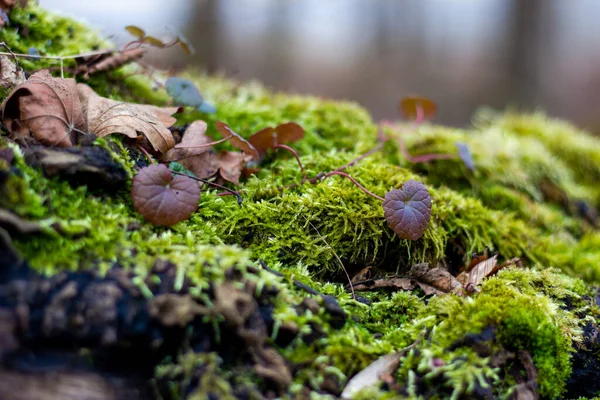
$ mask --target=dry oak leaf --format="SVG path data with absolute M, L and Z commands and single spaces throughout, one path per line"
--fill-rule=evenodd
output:
M 33 136 L 40 142 L 44 144 L 69 147 L 73 144 L 71 136 L 73 132 L 86 132 L 85 119 L 82 112 L 82 106 L 78 94 L 75 79 L 52 78 L 48 70 L 41 70 L 30 77 L 26 82 L 15 88 L 2 105 L 2 119 L 5 126 L 11 134 L 21 136 Z
M 173 177 L 170 170 L 163 164 L 155 164 L 141 169 L 133 179 L 132 190 L 132 197 L 135 210 L 153 224 L 169 226 L 187 219 L 197 209 L 200 196 L 200 190 L 197 183 L 189 177 L 184 175 L 177 175 Z
M 202 154 L 210 151 L 211 147 L 212 139 L 206 135 L 207 127 L 206 121 L 198 120 L 192 123 L 184 132 L 182 140 L 160 158 L 164 161 L 177 161 Z
M 146 137 L 156 152 L 165 153 L 174 147 L 174 138 L 168 128 L 177 121 L 172 115 L 180 110 L 176 107 L 159 107 L 150 105 L 121 102 L 99 96 L 88 86 L 84 84 L 77 85 L 86 118 L 88 131 L 100 137 L 106 136 L 115 133 L 123 134 L 133 139 L 137 138 L 140 134 Z

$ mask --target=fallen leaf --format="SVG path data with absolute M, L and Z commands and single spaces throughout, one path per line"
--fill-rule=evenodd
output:
M 420 182 L 413 180 L 409 180 L 403 185 L 402 189 L 395 189 L 387 192 L 383 203 L 384 215 L 389 225 L 392 229 L 400 238 L 412 240 L 417 240 L 423 235 L 429 224 L 431 213 L 431 199 L 426 187 Z
M 227 151 L 229 152 L 222 152 L 218 154 L 219 173 L 221 177 L 225 180 L 233 183 L 238 186 L 239 180 L 244 164 L 245 159 L 243 153 L 237 152 Z
M 497 259 L 498 255 L 494 254 L 493 256 L 482 261 L 477 264 L 472 268 L 468 271 L 461 272 L 456 278 L 465 288 L 470 285 L 474 287 L 480 284 L 491 272 L 495 268 L 497 264 Z
M 351 399 L 361 390 L 378 385 L 380 383 L 383 376 L 391 374 L 395 371 L 399 363 L 399 359 L 403 356 L 404 352 L 395 352 L 380 357 L 349 380 L 341 394 L 341 398 L 346 399 Z
M 194 156 L 190 157 L 180 160 L 180 163 L 187 169 L 194 173 L 197 177 L 202 179 L 209 178 L 213 176 L 218 172 L 219 168 L 219 162 L 218 157 L 215 151 L 212 148 L 210 151 Z
M 135 210 L 153 224 L 169 226 L 187 219 L 197 209 L 200 196 L 200 190 L 197 183 L 188 176 L 180 175 L 173 176 L 170 170 L 164 164 L 155 164 L 141 169 L 133 179 L 132 190 L 132 197 Z
M 448 293 L 463 294 L 463 287 L 459 281 L 448 271 L 445 269 L 438 267 L 431 268 L 427 262 L 413 265 L 408 274 L 409 277 L 415 279 L 417 282 L 429 285 L 438 290 L 444 293 Z
M 229 142 L 235 147 L 241 150 L 253 159 L 258 159 L 259 155 L 257 151 L 251 144 L 238 134 L 231 129 L 228 125 L 222 122 L 218 121 L 215 124 L 217 129 L 223 137 L 230 137 Z
M 352 283 L 356 283 L 364 281 L 371 279 L 372 275 L 373 275 L 371 266 L 368 266 L 359 271 L 359 272 L 352 277 L 351 281 Z
M 176 161 L 205 153 L 211 150 L 211 146 L 209 144 L 213 142 L 211 138 L 206 135 L 207 125 L 205 121 L 197 120 L 192 123 L 184 132 L 181 142 L 176 145 L 161 157 L 161 160 L 166 161 Z
M 101 137 L 116 133 L 123 134 L 134 139 L 140 134 L 144 135 L 155 150 L 164 153 L 175 146 L 173 136 L 168 127 L 172 126 L 176 121 L 171 115 L 178 112 L 179 108 L 171 107 L 160 108 L 156 106 L 121 102 L 99 96 L 88 86 L 84 84 L 78 84 L 77 87 L 81 97 L 87 119 L 87 127 L 89 132 Z
M 249 141 L 259 153 L 264 154 L 268 149 L 272 149 L 277 145 L 298 141 L 304 137 L 304 129 L 299 125 L 293 122 L 281 124 L 274 128 L 265 128 L 250 136 Z
M 406 119 L 415 120 L 419 117 L 418 109 L 420 108 L 422 111 L 422 118 L 426 120 L 434 117 L 437 111 L 437 107 L 435 103 L 430 99 L 426 97 L 420 96 L 410 96 L 402 99 L 399 105 L 399 109 L 402 114 Z
M 7 97 L 2 105 L 2 119 L 5 126 L 11 134 L 19 136 L 34 136 L 40 143 L 65 147 L 73 146 L 72 136 L 73 131 L 86 132 L 85 119 L 82 112 L 82 107 L 78 93 L 75 79 L 64 79 L 52 77 L 48 70 L 41 70 L 30 77 L 27 81 L 15 88 L 11 94 Z

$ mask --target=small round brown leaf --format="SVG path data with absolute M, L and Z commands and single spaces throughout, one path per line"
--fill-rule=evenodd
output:
M 259 157 L 258 151 L 247 141 L 242 137 L 231 129 L 228 125 L 222 122 L 218 121 L 215 124 L 218 131 L 225 137 L 230 137 L 230 143 L 235 147 L 241 150 L 250 156 L 254 159 L 258 159 Z
M 423 113 L 423 119 L 427 120 L 432 118 L 436 115 L 437 111 L 437 107 L 435 103 L 430 99 L 426 97 L 420 96 L 410 96 L 402 99 L 399 106 L 401 112 L 404 117 L 411 120 L 417 119 L 418 114 L 417 109 L 420 107 Z
M 395 189 L 386 193 L 383 205 L 385 218 L 392 229 L 400 238 L 412 240 L 416 240 L 421 237 L 429 225 L 431 213 L 431 198 L 425 186 L 420 182 L 413 180 L 409 180 L 403 185 L 402 189 Z
M 282 124 L 278 125 L 275 129 L 277 133 L 278 144 L 288 143 L 295 142 L 304 138 L 304 130 L 299 124 L 292 122 Z
M 174 177 L 165 165 L 159 164 L 142 168 L 133 180 L 132 191 L 132 197 L 135 210 L 153 224 L 169 226 L 187 219 L 197 209 L 200 196 L 200 190 L 197 183 L 187 176 L 178 175 Z
M 268 149 L 272 149 L 276 144 L 276 134 L 274 129 L 270 127 L 267 127 L 255 133 L 249 137 L 249 142 L 260 154 L 264 154 Z

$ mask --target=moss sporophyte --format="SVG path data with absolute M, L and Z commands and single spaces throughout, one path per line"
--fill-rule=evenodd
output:
M 101 98 L 124 104 L 151 104 L 162 110 L 183 106 L 173 117 L 153 114 L 162 124 L 150 139 L 148 133 L 95 137 L 71 115 L 62 116 L 72 146 L 61 149 L 18 136 L 16 124 L 0 138 L 0 208 L 13 218 L 0 218 L 1 250 L 12 254 L 0 287 L 0 307 L 15 310 L 31 309 L 29 331 L 15 338 L 14 345 L 43 361 L 40 350 L 57 353 L 56 343 L 73 343 L 59 350 L 118 376 L 124 376 L 113 349 L 138 349 L 131 364 L 143 383 L 152 382 L 163 398 L 282 396 L 292 398 L 338 397 L 347 381 L 380 357 L 404 349 L 395 369 L 376 385 L 357 392 L 353 398 L 503 398 L 523 392 L 544 398 L 593 397 L 600 389 L 594 373 L 598 360 L 595 286 L 600 282 L 600 236 L 594 211 L 600 204 L 600 141 L 574 126 L 541 113 L 519 114 L 480 110 L 471 127 L 460 129 L 428 123 L 425 99 L 412 104 L 415 122 L 375 123 L 367 111 L 355 103 L 271 92 L 256 82 L 241 83 L 189 69 L 178 76 L 196 87 L 215 112 L 174 100 L 162 86 L 169 77 L 160 71 L 150 75 L 134 61 L 90 74 L 85 83 Z M 48 79 L 60 79 L 61 64 L 66 80 L 77 70 L 77 58 L 62 58 L 111 47 L 88 27 L 32 4 L 9 11 L 10 24 L 0 29 L 0 38 L 14 54 L 25 54 L 33 46 L 45 58 L 16 58 L 28 73 L 49 69 Z M 159 169 L 165 180 L 157 200 L 169 195 L 170 212 L 185 213 L 179 222 L 146 219 L 130 194 L 145 168 Z M 503 270 L 494 271 L 469 261 L 487 248 Z M 353 294 L 347 286 L 348 278 L 369 266 L 371 274 Z M 467 295 L 454 281 L 462 270 L 476 289 Z M 96 320 L 75 307 L 77 301 L 96 311 L 106 307 Z M 138 315 L 140 323 L 116 323 L 110 316 Z M 447 280 L 449 291 L 425 281 L 432 276 Z M 11 297 L 20 284 L 25 278 L 28 297 Z M 222 188 L 197 183 L 203 179 L 236 192 L 242 202 Z M 0 381 L 9 364 L 2 351 Z M 45 331 L 38 316 L 53 315 Z M 25 223 L 35 223 L 36 233 L 24 233 Z M 428 287 L 450 294 L 427 295 Z M 57 168 L 58 161 L 71 163 L 68 170 Z M 131 336 L 148 348 L 131 346 Z M 4 114 L 16 122 L 21 114 Z M 176 181 L 188 182 L 179 191 Z M 81 322 L 79 331 L 69 321 Z

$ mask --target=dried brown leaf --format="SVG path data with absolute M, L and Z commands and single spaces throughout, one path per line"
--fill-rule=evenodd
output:
M 409 272 L 408 276 L 423 284 L 429 285 L 438 290 L 445 293 L 450 293 L 463 294 L 463 287 L 459 281 L 448 271 L 442 268 L 437 267 L 431 268 L 428 263 L 421 263 L 413 266 Z
M 461 273 L 457 276 L 457 280 L 465 287 L 469 285 L 476 286 L 480 284 L 491 272 L 496 267 L 497 263 L 497 259 L 498 255 L 494 254 L 493 256 L 480 262 L 473 267 L 470 271 L 466 271 Z
M 170 170 L 163 164 L 155 164 L 141 169 L 133 179 L 132 190 L 132 197 L 135 210 L 153 224 L 169 226 L 187 219 L 197 209 L 200 196 L 200 190 L 196 181 L 185 175 L 177 175 L 173 177 Z
M 140 135 L 144 135 L 155 150 L 164 153 L 175 146 L 173 136 L 168 128 L 176 122 L 176 118 L 170 116 L 180 110 L 175 107 L 169 107 L 161 108 L 156 106 L 121 102 L 99 96 L 88 86 L 84 84 L 77 85 L 83 103 L 89 132 L 101 137 L 115 133 L 119 133 L 135 139 Z
M 274 128 L 265 128 L 257 132 L 251 136 L 248 141 L 252 144 L 259 153 L 264 154 L 268 149 L 272 149 L 277 145 L 298 141 L 304 137 L 304 129 L 299 125 L 293 122 L 290 122 L 281 124 Z
M 231 137 L 229 141 L 235 147 L 241 150 L 253 159 L 258 159 L 259 155 L 257 151 L 251 144 L 238 134 L 231 129 L 228 125 L 222 122 L 218 121 L 215 124 L 217 129 L 223 137 Z
M 248 140 L 253 146 L 260 154 L 264 154 L 268 149 L 272 149 L 276 144 L 277 140 L 275 130 L 271 127 L 267 127 L 257 132 L 250 136 Z
M 192 123 L 185 131 L 181 142 L 176 145 L 160 158 L 164 161 L 178 161 L 187 158 L 205 153 L 211 150 L 210 143 L 212 143 L 212 139 L 206 135 L 207 125 L 205 121 L 197 120 Z
M 238 186 L 239 180 L 244 165 L 245 159 L 243 153 L 237 152 L 227 151 L 229 152 L 222 152 L 218 154 L 219 172 L 220 176 L 225 180 L 233 183 Z
M 201 154 L 183 159 L 180 162 L 184 167 L 195 174 L 199 178 L 208 178 L 214 176 L 218 172 L 219 168 L 219 162 L 218 157 L 216 153 L 212 148 L 209 151 Z
M 16 88 L 6 99 L 2 105 L 2 119 L 5 126 L 11 134 L 19 136 L 32 136 L 42 143 L 64 147 L 72 146 L 73 142 L 71 135 L 74 131 L 85 131 L 85 122 L 75 80 L 56 78 L 52 77 L 48 70 L 42 70 L 32 75 L 25 83 Z

